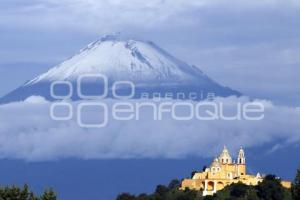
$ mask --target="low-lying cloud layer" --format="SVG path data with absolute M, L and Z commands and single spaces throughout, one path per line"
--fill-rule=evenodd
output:
M 221 146 L 226 145 L 235 150 L 241 146 L 250 147 L 280 140 L 280 146 L 300 142 L 300 111 L 295 108 L 285 107 L 278 107 L 269 102 L 259 101 L 265 105 L 265 116 L 263 120 L 255 121 L 248 121 L 244 120 L 234 121 L 217 120 L 211 121 L 200 121 L 196 119 L 185 121 L 177 121 L 166 115 L 162 121 L 152 120 L 148 111 L 144 111 L 143 117 L 138 121 L 134 120 L 128 121 L 120 121 L 109 119 L 108 127 L 100 128 L 80 128 L 76 121 L 76 117 L 69 121 L 60 122 L 52 120 L 49 113 L 51 103 L 36 97 L 32 97 L 24 102 L 13 103 L 0 106 L 0 158 L 14 158 L 34 161 L 41 160 L 49 160 L 67 158 L 98 159 L 109 158 L 181 158 L 189 156 L 207 156 L 207 152 L 211 152 L 211 157 Z M 238 102 L 248 102 L 247 97 L 235 98 L 216 99 L 217 103 L 222 101 L 228 110 L 234 111 Z M 88 115 L 94 118 L 99 117 L 101 113 L 95 109 Z M 117 100 L 104 100 L 108 105 L 112 105 Z M 75 109 L 78 103 L 71 103 Z M 140 101 L 132 100 L 133 104 Z

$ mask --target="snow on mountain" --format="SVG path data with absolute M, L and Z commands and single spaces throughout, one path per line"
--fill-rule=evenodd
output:
M 192 82 L 200 78 L 204 74 L 199 70 L 193 68 L 171 56 L 167 53 L 150 42 L 144 42 L 136 40 L 124 40 L 116 36 L 107 36 L 90 44 L 70 59 L 53 68 L 46 73 L 34 79 L 26 84 L 34 84 L 42 81 L 65 80 L 75 80 L 80 75 L 86 73 L 94 74 L 96 73 L 100 73 L 104 74 L 113 80 L 128 80 L 136 82 L 154 81 L 152 80 L 167 82 L 181 81 Z
M 213 92 L 220 96 L 240 95 L 240 93 L 229 88 L 220 85 L 208 77 L 198 68 L 189 65 L 175 58 L 153 43 L 139 40 L 127 39 L 117 35 L 107 35 L 89 45 L 71 58 L 60 64 L 52 68 L 47 72 L 42 74 L 0 99 L 0 103 L 23 100 L 30 96 L 35 95 L 42 96 L 49 100 L 52 100 L 50 93 L 50 84 L 54 81 L 69 81 L 76 86 L 76 80 L 80 75 L 89 74 L 102 74 L 108 77 L 109 82 L 123 80 L 133 82 L 137 88 L 137 93 L 135 98 L 139 98 L 139 93 L 144 92 L 148 92 L 152 93 L 157 92 L 161 93 L 172 92 Z M 79 96 L 73 95 L 72 99 L 77 100 Z M 91 91 L 94 90 L 93 85 L 89 85 Z

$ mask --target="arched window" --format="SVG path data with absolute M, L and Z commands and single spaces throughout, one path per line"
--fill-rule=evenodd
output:
M 207 185 L 207 190 L 209 191 L 213 191 L 214 189 L 214 182 L 210 181 L 209 181 Z

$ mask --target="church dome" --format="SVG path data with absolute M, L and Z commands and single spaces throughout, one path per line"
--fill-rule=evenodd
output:
M 232 162 L 232 158 L 226 146 L 224 146 L 224 148 L 222 152 L 219 157 L 220 162 L 222 162 L 224 164 L 231 164 Z
M 211 165 L 211 167 L 220 167 L 220 163 L 218 158 L 215 158 Z

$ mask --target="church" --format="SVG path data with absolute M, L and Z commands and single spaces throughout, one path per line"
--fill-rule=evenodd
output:
M 199 190 L 203 191 L 203 196 L 212 195 L 218 191 L 223 189 L 226 186 L 235 183 L 241 182 L 247 185 L 256 185 L 263 180 L 263 176 L 261 176 L 259 172 L 257 175 L 253 175 L 247 174 L 246 167 L 246 160 L 245 153 L 242 147 L 240 149 L 238 153 L 237 159 L 235 162 L 231 157 L 230 153 L 225 146 L 223 150 L 218 157 L 214 159 L 210 166 L 203 169 L 203 172 L 198 172 L 194 174 L 191 179 L 184 179 L 181 184 L 181 189 L 183 190 L 187 188 L 193 190 Z M 291 182 L 287 181 L 281 181 L 282 185 L 287 188 L 291 188 Z

